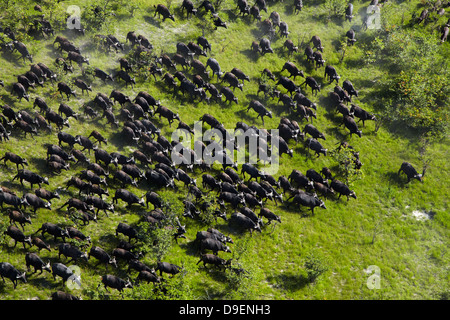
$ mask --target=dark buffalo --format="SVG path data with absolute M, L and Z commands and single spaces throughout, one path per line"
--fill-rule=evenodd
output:
M 90 90 L 91 91 L 92 91 L 92 87 L 82 80 L 77 78 L 77 79 L 74 80 L 75 87 L 76 86 L 82 90 L 82 93 L 83 95 L 85 90 L 88 94 Z
M 114 81 L 112 75 L 109 74 L 102 70 L 98 68 L 95 68 L 94 71 L 94 77 L 96 77 L 100 79 L 106 84 L 107 79 L 108 80 L 110 81 Z
M 55 291 L 57 292 L 53 292 L 51 295 L 52 300 L 57 300 L 72 301 L 76 301 L 80 300 L 80 298 L 69 293 L 68 293 L 61 291 Z
M 83 63 L 87 63 L 85 64 L 89 65 L 89 58 L 87 58 L 83 57 L 80 53 L 74 51 L 70 51 L 69 53 L 68 51 L 68 55 L 67 59 L 68 59 L 70 64 L 72 64 L 72 61 L 76 63 L 81 67 Z
M 256 181 L 256 179 L 264 176 L 264 173 L 258 170 L 256 167 L 249 163 L 246 163 L 242 165 L 241 169 L 241 173 L 245 180 L 245 173 L 249 174 L 250 176 L 249 180 L 251 180 L 253 177 Z
M 14 208 L 19 209 L 19 207 L 28 205 L 28 203 L 25 198 L 21 198 L 14 194 L 8 192 L 4 192 L 1 188 L 0 191 L 0 207 L 3 208 L 3 204 L 6 204 L 14 206 Z
M 245 199 L 240 195 L 228 192 L 221 192 L 218 198 L 217 197 L 217 202 L 223 207 L 225 206 L 225 202 L 230 203 L 233 208 L 235 208 L 239 206 L 240 205 L 244 205 L 245 203 Z
M 297 52 L 298 52 L 298 46 L 295 46 L 292 40 L 288 39 L 284 41 L 283 47 L 287 49 L 288 51 L 289 57 L 292 53 Z
M 200 249 L 203 253 L 204 250 L 211 250 L 215 256 L 218 254 L 218 251 L 231 252 L 230 248 L 222 243 L 222 242 L 213 238 L 207 238 L 200 241 Z
M 88 257 L 87 253 L 81 251 L 75 246 L 68 243 L 62 243 L 58 245 L 58 258 L 60 259 L 61 254 L 67 258 L 71 258 L 68 262 L 74 261 L 75 263 L 80 259 L 84 259 L 88 262 Z
M 65 93 L 68 101 L 70 97 L 70 95 L 74 95 L 72 96 L 76 97 L 76 92 L 70 88 L 67 84 L 63 82 L 59 82 L 58 85 L 58 90 L 60 93 L 62 97 L 64 92 L 64 95 Z
M 264 125 L 264 116 L 269 116 L 267 117 L 272 118 L 272 112 L 266 109 L 266 108 L 262 103 L 257 100 L 252 100 L 249 105 L 247 109 L 247 112 L 251 109 L 258 113 L 257 119 L 259 117 L 261 117 L 263 125 Z
M 258 216 L 260 218 L 264 217 L 265 218 L 268 220 L 268 224 L 269 224 L 273 221 L 277 221 L 281 224 L 281 220 L 279 216 L 274 214 L 272 211 L 266 208 L 261 208 L 259 213 Z
M 92 209 L 85 201 L 75 198 L 71 198 L 66 201 L 59 209 L 63 209 L 66 205 L 68 208 L 67 210 L 70 210 L 72 208 L 74 208 L 78 210 L 87 211 L 92 211 Z
M 363 122 L 363 127 L 365 121 L 370 120 L 376 121 L 376 116 L 368 112 L 360 107 L 356 105 L 352 104 L 350 110 L 350 111 L 355 117 L 359 118 L 358 122 L 361 121 Z
M 155 113 L 155 114 L 159 114 L 159 118 L 163 117 L 167 119 L 169 122 L 169 127 L 175 119 L 179 121 L 180 121 L 179 115 L 176 113 L 175 113 L 166 107 L 159 105 L 156 110 Z
M 25 234 L 18 228 L 12 225 L 10 225 L 5 232 L 5 234 L 11 237 L 14 241 L 14 248 L 16 247 L 17 243 L 17 242 L 21 242 L 25 250 L 25 243 L 27 243 L 30 247 L 32 246 L 31 237 L 29 236 L 25 236 Z
M 226 101 L 235 102 L 237 105 L 238 103 L 238 99 L 234 94 L 232 90 L 228 87 L 222 87 L 222 88 L 220 91 L 220 96 L 222 96 L 222 94 L 225 98 L 225 103 Z
M 313 150 L 317 156 L 318 158 L 322 152 L 326 157 L 327 153 L 327 149 L 322 146 L 316 139 L 312 138 L 308 138 L 305 142 L 305 144 L 308 148 L 309 149 Z
M 140 204 L 141 206 L 145 206 L 145 201 L 126 189 L 117 189 L 116 191 L 113 199 L 113 203 L 117 203 L 119 199 L 124 201 L 128 204 L 128 208 L 129 207 L 134 203 Z
M 125 281 L 117 276 L 108 274 L 102 276 L 101 281 L 104 286 L 105 290 L 108 290 L 108 287 L 116 289 L 120 292 L 122 293 L 122 291 L 126 288 L 133 288 L 133 286 L 129 280 Z M 101 285 L 99 283 L 98 287 Z
M 24 230 L 24 225 L 27 224 L 31 224 L 31 220 L 30 217 L 23 213 L 22 211 L 18 210 L 13 210 L 10 208 L 8 208 L 7 211 L 10 221 L 9 220 L 10 224 L 12 223 L 17 226 L 16 223 L 16 222 L 20 224 L 23 230 Z
M 101 198 L 94 196 L 90 196 L 86 197 L 85 202 L 87 205 L 92 206 L 97 209 L 96 213 L 97 215 L 100 210 L 103 210 L 106 216 L 108 216 L 107 211 L 114 213 L 114 207 L 112 204 L 108 203 Z M 94 191 L 94 186 L 97 186 L 98 189 L 102 189 L 96 184 L 93 184 L 89 191 L 92 192 Z M 102 191 L 102 195 L 104 193 L 103 189 Z
M 346 32 L 347 42 L 347 44 L 351 46 L 357 41 L 355 37 L 355 31 L 352 29 L 351 29 Z
M 5 277 L 9 279 L 10 279 L 13 284 L 15 290 L 19 279 L 20 280 L 25 283 L 27 282 L 26 277 L 26 273 L 24 272 L 22 273 L 14 267 L 14 266 L 7 262 L 0 262 L 0 275 L 2 278 L 3 282 L 5 282 L 4 276 Z
M 29 205 L 33 207 L 33 212 L 36 214 L 37 209 L 42 208 L 46 209 L 51 210 L 51 206 L 50 202 L 45 201 L 39 197 L 35 194 L 31 193 L 26 193 L 24 196 L 24 197 L 29 204 Z
M 446 41 L 449 33 L 449 27 L 450 26 L 446 25 L 442 28 L 441 36 L 440 40 L 442 43 Z
M 346 8 L 345 13 L 345 21 L 347 21 L 347 19 L 350 23 L 351 22 L 354 16 L 353 13 L 353 4 L 349 3 Z
M 226 268 L 231 265 L 231 263 L 232 259 L 226 260 L 217 256 L 218 255 L 210 254 L 201 254 L 200 259 L 197 263 L 197 265 L 201 262 L 203 262 L 205 269 L 207 264 L 211 264 L 219 268 Z
M 353 134 L 357 134 L 360 138 L 362 134 L 362 131 L 358 129 L 358 127 L 353 117 L 352 117 L 348 115 L 344 115 L 343 122 L 346 128 L 350 130 L 350 136 Z
M 24 180 L 30 183 L 30 186 L 32 189 L 34 184 L 38 184 L 40 188 L 42 183 L 49 185 L 48 179 L 47 177 L 43 177 L 39 175 L 38 174 L 26 169 L 20 169 L 17 174 L 18 175 L 14 176 L 12 180 L 18 179 L 23 187 L 23 180 Z
M 98 148 L 95 151 L 94 155 L 96 164 L 97 163 L 102 162 L 107 166 L 111 163 L 112 163 L 117 166 L 118 161 L 117 158 L 112 157 L 108 152 L 102 149 Z
M 314 35 L 309 42 L 312 42 L 313 44 L 313 49 L 316 49 L 322 52 L 323 52 L 324 46 L 323 48 L 321 40 L 318 36 Z
M 335 192 L 339 193 L 339 198 L 343 195 L 347 196 L 347 202 L 349 199 L 349 197 L 357 198 L 355 192 L 351 190 L 350 189 L 349 187 L 342 182 L 338 180 L 332 180 L 330 186 Z
M 133 239 L 137 239 L 137 230 L 129 225 L 124 223 L 120 222 L 115 231 L 117 237 L 119 232 L 120 233 L 121 233 L 128 237 L 128 241 L 131 241 L 132 237 Z
M 167 19 L 171 19 L 169 20 L 175 21 L 174 17 L 171 13 L 169 9 L 164 5 L 160 4 L 153 6 L 156 8 L 154 16 L 156 16 L 158 13 L 158 17 L 163 17 L 163 21 L 165 21 Z
M 159 270 L 161 277 L 163 272 L 166 273 L 170 274 L 173 276 L 181 271 L 181 267 L 178 266 L 174 264 L 166 262 L 157 261 L 157 266 L 155 270 L 156 271 L 158 271 Z
M 18 51 L 21 55 L 23 59 L 24 63 L 27 58 L 30 62 L 33 62 L 32 56 L 29 52 L 25 44 L 19 41 L 15 40 L 14 42 L 13 40 L 13 51 Z
M 287 70 L 290 74 L 289 78 L 290 77 L 294 76 L 294 79 L 298 76 L 304 77 L 304 75 L 303 71 L 298 68 L 293 62 L 287 61 L 283 66 L 283 67 L 280 72 L 282 72 L 285 70 Z
M 259 43 L 259 47 L 261 51 L 261 54 L 264 55 L 267 53 L 272 53 L 274 52 L 271 46 L 270 40 L 266 38 L 262 38 Z
M 332 66 L 331 65 L 327 65 L 325 68 L 324 75 L 325 80 L 328 79 L 329 79 L 330 83 L 333 83 L 331 82 L 336 81 L 337 84 L 340 78 L 340 77 L 337 73 L 336 69 Z
M 213 75 L 217 75 L 217 77 L 219 80 L 221 76 L 222 78 L 223 73 L 221 70 L 220 66 L 217 60 L 213 58 L 208 58 L 206 66 L 207 67 L 205 68 L 210 67 L 213 73 Z
M 60 131 L 57 135 L 58 141 L 59 146 L 61 146 L 61 143 L 64 142 L 68 144 L 72 149 L 74 145 L 75 144 L 79 144 L 80 142 L 80 141 L 79 137 L 75 137 L 72 135 L 68 133 Z
M 303 133 L 311 135 L 314 139 L 318 139 L 320 138 L 324 140 L 326 140 L 326 139 L 323 133 L 319 131 L 316 127 L 311 124 L 306 124 L 303 130 Z
M 402 171 L 407 176 L 408 180 L 407 182 L 410 182 L 412 178 L 413 179 L 416 179 L 422 182 L 423 182 L 423 177 L 425 173 L 425 167 L 424 169 L 422 173 L 423 174 L 419 174 L 415 168 L 411 164 L 407 162 L 403 162 L 398 172 L 399 175 Z
M 288 178 L 290 182 L 295 184 L 296 185 L 301 188 L 311 188 L 313 185 L 312 181 L 309 180 L 308 177 L 298 170 L 294 168 Z
M 189 20 L 189 16 L 192 15 L 196 15 L 197 11 L 197 10 L 194 6 L 193 2 L 190 0 L 183 0 L 181 7 L 181 11 L 182 13 L 185 9 L 186 11 L 187 17 Z
M 88 257 L 89 259 L 91 256 L 95 258 L 99 261 L 95 267 L 96 267 L 101 263 L 105 263 L 106 267 L 110 264 L 117 268 L 117 265 L 115 257 L 111 257 L 105 250 L 97 246 L 92 246 L 89 252 Z
M 45 119 L 50 123 L 55 123 L 58 129 L 58 130 L 62 130 L 64 126 L 69 127 L 70 127 L 68 119 L 65 119 L 60 115 L 54 111 L 50 109 L 46 112 L 45 117 Z
M 318 91 L 319 93 L 321 87 L 313 77 L 309 76 L 307 78 L 306 76 L 305 83 L 304 81 L 301 85 L 305 84 L 311 88 L 311 91 L 314 95 L 314 91 L 316 96 Z
M 16 154 L 11 152 L 6 152 L 4 156 L 1 159 L 0 157 L 0 161 L 4 160 L 5 166 L 7 161 L 8 161 L 12 162 L 16 164 L 17 170 L 19 170 L 19 165 L 21 165 L 23 169 L 24 167 L 24 165 L 28 165 L 28 164 L 27 160 Z
M 38 229 L 34 234 L 38 233 L 40 230 L 42 234 L 42 237 L 44 237 L 45 233 L 48 233 L 54 237 L 55 242 L 58 237 L 62 238 L 63 242 L 65 242 L 65 237 L 69 236 L 67 229 L 64 229 L 55 224 L 47 222 L 42 224 L 41 228 Z
M 323 201 L 319 199 L 315 196 L 305 192 L 300 192 L 294 196 L 292 202 L 292 204 L 297 204 L 308 207 L 311 209 L 312 214 L 314 214 L 314 208 L 316 207 L 320 207 L 326 209 L 326 207 Z
M 119 70 L 115 75 L 114 77 L 117 78 L 117 77 L 125 81 L 126 86 L 128 86 L 128 84 L 131 84 L 132 89 L 133 87 L 133 85 L 136 84 L 135 78 L 131 77 L 127 72 L 123 70 Z
M 36 246 L 36 248 L 37 246 L 39 253 L 41 249 L 45 249 L 49 251 L 50 253 L 51 249 L 50 246 L 43 241 L 43 240 L 38 237 L 32 237 L 32 244 Z
M 24 86 L 20 83 L 16 82 L 17 83 L 13 83 L 11 93 L 13 93 L 14 92 L 17 96 L 20 102 L 22 98 L 23 98 L 28 101 L 29 101 L 29 95 L 26 90 Z
M 355 89 L 352 83 L 351 83 L 348 79 L 343 82 L 343 86 L 342 88 L 347 92 L 350 97 L 354 96 L 358 97 L 358 91 L 356 90 Z
M 301 10 L 302 12 L 303 5 L 303 1 L 301 0 L 294 0 L 294 14 L 298 14 Z
M 25 256 L 26 268 L 27 266 L 28 271 L 30 271 L 30 266 L 34 266 L 34 270 L 33 274 L 40 270 L 41 275 L 42 274 L 44 270 L 50 272 L 51 272 L 50 262 L 44 263 L 44 261 L 35 253 L 33 253 L 27 252 Z
M 242 230 L 249 230 L 252 236 L 253 231 L 255 230 L 261 233 L 261 229 L 259 225 L 249 218 L 243 214 L 239 212 L 233 212 L 231 216 L 230 221 L 230 225 Z
M 76 282 L 80 285 L 80 280 L 79 276 L 76 276 L 70 268 L 63 264 L 58 262 L 52 264 L 52 274 L 54 279 L 56 280 L 56 276 L 62 277 L 63 283 L 67 282 L 69 279 Z

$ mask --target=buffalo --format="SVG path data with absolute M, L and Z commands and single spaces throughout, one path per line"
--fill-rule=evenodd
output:
M 314 208 L 317 207 L 322 207 L 320 208 L 326 209 L 326 207 L 323 201 L 319 199 L 314 195 L 312 195 L 306 192 L 299 192 L 293 197 L 292 204 L 297 204 L 308 207 L 311 209 L 311 213 L 314 214 Z
M 247 113 L 250 109 L 252 109 L 258 113 L 257 119 L 259 117 L 261 117 L 263 125 L 264 125 L 264 116 L 269 116 L 267 117 L 272 118 L 272 112 L 266 109 L 266 108 L 262 103 L 257 100 L 252 100 L 249 105 L 247 109 Z
M 350 189 L 349 187 L 342 182 L 338 180 L 332 180 L 330 186 L 333 190 L 339 194 L 338 198 L 340 198 L 342 194 L 343 195 L 347 196 L 347 202 L 349 199 L 349 197 L 357 198 L 355 192 L 351 190 Z
M 17 170 L 19 170 L 19 165 L 21 165 L 23 169 L 24 167 L 24 165 L 28 165 L 28 163 L 26 159 L 14 153 L 10 152 L 6 152 L 4 156 L 1 159 L 0 157 L 0 161 L 4 160 L 5 166 L 7 161 L 8 161 L 12 162 L 16 164 Z
M 32 189 L 34 184 L 38 184 L 40 188 L 42 183 L 49 185 L 48 179 L 47 177 L 43 177 L 34 172 L 31 171 L 27 169 L 19 169 L 17 175 L 14 176 L 12 180 L 18 179 L 23 187 L 23 180 L 24 180 L 30 183 L 30 186 Z
M 0 275 L 2 278 L 3 282 L 5 282 L 4 276 L 11 280 L 12 284 L 13 282 L 14 290 L 17 286 L 18 280 L 20 280 L 25 283 L 27 282 L 26 278 L 26 274 L 24 271 L 23 273 L 16 269 L 14 266 L 7 262 L 0 262 Z
M 230 221 L 230 225 L 242 230 L 249 230 L 252 236 L 254 230 L 261 232 L 261 229 L 258 223 L 256 223 L 252 220 L 243 214 L 239 212 L 233 212 L 231 216 Z
M 145 201 L 134 194 L 132 192 L 125 189 L 117 189 L 113 198 L 113 203 L 117 203 L 119 199 L 125 201 L 128 205 L 129 208 L 132 204 L 136 203 L 142 206 L 145 206 Z
M 413 179 L 416 179 L 422 182 L 423 182 L 423 177 L 425 173 L 425 167 L 423 170 L 422 174 L 419 174 L 415 168 L 414 169 L 413 165 L 408 162 L 403 162 L 398 172 L 398 175 L 403 172 L 407 176 L 408 180 L 407 182 L 409 182 Z
M 169 19 L 173 21 L 175 21 L 174 17 L 171 13 L 169 9 L 164 5 L 160 4 L 153 6 L 156 8 L 154 16 L 156 16 L 158 13 L 158 17 L 163 17 L 163 22 L 167 19 Z
M 125 281 L 117 276 L 108 274 L 107 275 L 103 275 L 101 279 L 101 283 L 103 284 L 105 289 L 108 290 L 108 287 L 116 289 L 120 292 L 122 293 L 122 291 L 126 288 L 133 288 L 133 286 L 129 280 Z M 98 287 L 101 285 L 99 283 Z

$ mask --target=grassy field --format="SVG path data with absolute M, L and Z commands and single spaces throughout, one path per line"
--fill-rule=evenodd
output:
M 376 84 L 388 80 L 392 73 L 383 66 L 366 62 L 367 47 L 381 30 L 362 30 L 362 21 L 370 1 L 353 1 L 355 17 L 352 22 L 328 15 L 324 1 L 306 1 L 302 12 L 293 15 L 292 1 L 268 2 L 268 12 L 261 11 L 263 21 L 275 10 L 289 26 L 289 36 L 301 49 L 289 57 L 283 47 L 284 39 L 277 34 L 272 40 L 273 54 L 258 55 L 251 52 L 250 44 L 263 36 L 258 21 L 238 15 L 235 0 L 221 0 L 219 14 L 229 27 L 214 30 L 209 15 L 202 10 L 188 20 L 180 9 L 182 0 L 168 1 L 176 22 L 154 18 L 154 4 L 163 3 L 155 0 L 123 1 L 74 1 L 55 4 L 50 1 L 38 1 L 45 15 L 61 23 L 56 35 L 66 35 L 90 58 L 90 65 L 111 73 L 119 69 L 118 59 L 128 54 L 130 47 L 126 43 L 124 51 L 106 53 L 93 40 L 96 34 L 113 34 L 124 43 L 127 32 L 145 35 L 153 45 L 155 55 L 176 53 L 176 43 L 193 41 L 204 32 L 212 47 L 210 56 L 216 59 L 225 73 L 236 66 L 250 76 L 251 81 L 244 84 L 243 91 L 235 90 L 239 104 L 195 102 L 178 94 L 172 94 L 160 79 L 137 77 L 135 88 L 126 87 L 123 82 L 105 83 L 91 76 L 83 76 L 92 86 L 93 92 L 83 96 L 78 88 L 76 98 L 63 99 L 57 91 L 56 83 L 30 90 L 30 102 L 18 100 L 9 93 L 17 76 L 29 70 L 30 63 L 17 60 L 18 53 L 1 52 L 0 78 L 6 85 L 0 89 L 0 103 L 34 114 L 32 101 L 38 96 L 43 97 L 54 111 L 64 101 L 82 114 L 83 105 L 91 101 L 97 92 L 108 94 L 115 88 L 133 98 L 142 90 L 149 92 L 165 106 L 178 113 L 183 122 L 192 125 L 205 113 L 213 114 L 226 128 L 233 129 L 238 121 L 264 127 L 253 111 L 245 112 L 249 102 L 256 97 L 273 112 L 273 119 L 265 118 L 264 128 L 276 129 L 282 116 L 297 119 L 302 127 L 307 123 L 293 116 L 276 100 L 256 95 L 262 69 L 269 68 L 277 77 L 288 74 L 280 71 L 286 61 L 294 61 L 307 75 L 317 78 L 322 86 L 318 96 L 312 96 L 310 89 L 302 91 L 318 105 L 314 125 L 326 135 L 325 147 L 333 151 L 341 141 L 346 141 L 358 151 L 363 164 L 359 177 L 350 181 L 358 199 L 332 197 L 324 199 L 327 209 L 316 208 L 313 216 L 306 209 L 267 201 L 266 206 L 281 217 L 282 223 L 265 227 L 261 233 L 239 233 L 222 220 L 209 222 L 182 217 L 183 201 L 187 196 L 187 189 L 180 181 L 176 191 L 162 189 L 157 191 L 171 204 L 171 212 L 179 216 L 181 223 L 186 225 L 186 239 L 175 241 L 160 241 L 161 246 L 141 245 L 146 255 L 140 260 L 154 267 L 159 253 L 162 260 L 182 266 L 184 271 L 172 278 L 163 275 L 168 293 L 164 295 L 150 284 L 137 284 L 124 292 L 125 299 L 264 299 L 275 300 L 328 299 L 441 299 L 449 296 L 449 232 L 450 220 L 448 211 L 449 169 L 449 146 L 446 138 L 427 144 L 416 131 L 390 123 L 383 124 L 376 132 L 374 122 L 368 121 L 362 129 L 362 137 L 352 136 L 340 125 L 341 117 L 332 108 L 327 94 L 335 87 L 324 80 L 322 67 L 316 70 L 305 60 L 304 48 L 314 34 L 322 39 L 326 63 L 335 66 L 342 80 L 349 79 L 360 92 L 355 103 L 372 112 L 377 101 Z M 95 259 L 80 263 L 82 289 L 70 289 L 49 273 L 27 275 L 28 283 L 19 283 L 15 291 L 10 281 L 0 282 L 0 299 L 48 299 L 53 291 L 62 290 L 86 299 L 122 299 L 118 291 L 99 288 L 101 274 L 110 273 L 135 281 L 137 274 L 123 265 L 118 269 L 93 268 Z M 14 128 L 9 140 L 0 142 L 0 156 L 9 150 L 29 160 L 27 168 L 50 178 L 49 191 L 65 187 L 66 181 L 84 169 L 84 165 L 71 165 L 70 171 L 54 174 L 45 166 L 46 143 L 58 144 L 56 129 L 49 133 L 42 130 L 33 139 Z M 247 272 L 240 276 L 230 271 L 208 270 L 197 264 L 199 256 L 193 244 L 197 232 L 212 226 L 233 237 L 232 253 L 219 253 L 225 260 L 230 258 Z M 114 213 L 107 217 L 101 214 L 98 222 L 75 226 L 92 238 L 92 244 L 101 246 L 111 253 L 122 236 L 115 237 L 115 229 L 119 222 L 139 224 L 141 210 L 137 207 L 128 210 L 120 200 Z M 112 127 L 102 116 L 92 119 L 82 116 L 77 120 L 70 118 L 70 127 L 62 131 L 87 136 L 94 128 L 109 139 L 104 149 L 129 155 L 138 148 L 120 139 L 119 129 Z M 282 155 L 276 178 L 297 169 L 305 173 L 310 168 L 320 171 L 324 165 L 335 170 L 338 162 L 331 156 L 310 157 L 302 143 L 289 142 L 295 156 Z M 52 211 L 40 209 L 25 228 L 25 235 L 33 234 L 45 222 L 76 225 L 60 207 L 71 197 L 78 197 L 77 189 L 70 188 L 52 202 Z M 21 37 L 33 56 L 33 62 L 43 62 L 56 71 L 55 59 L 62 55 L 52 45 L 54 37 L 36 39 L 20 33 L 21 23 L 14 23 Z M 390 5 L 382 7 L 381 14 L 390 12 L 389 23 L 406 24 L 412 15 L 422 10 L 423 1 L 390 1 Z M 27 251 L 37 252 L 36 247 L 24 250 L 20 243 L 14 249 L 12 238 L 1 235 L 0 261 L 9 262 L 22 271 L 26 270 L 24 257 Z M 86 36 L 75 36 L 65 29 L 65 13 L 69 4 L 80 5 L 81 21 L 87 29 Z M 431 159 L 423 184 L 416 180 L 406 184 L 406 177 L 396 175 L 402 161 L 409 161 L 421 170 L 423 161 Z M 27 183 L 22 187 L 17 180 L 11 181 L 16 173 L 15 165 L 8 163 L 0 167 L 0 184 L 20 194 L 32 191 Z M 36 13 L 31 6 L 9 0 L 15 10 L 0 15 L 2 27 Z M 93 4 L 113 6 L 115 15 L 106 15 L 99 30 L 92 30 L 87 22 Z M 325 271 L 313 283 L 308 280 L 305 262 L 312 260 Z M 169 139 L 178 122 L 169 127 L 167 121 L 154 116 L 153 121 Z M 65 257 L 59 259 L 57 249 L 38 253 L 44 261 L 66 263 Z M 379 267 L 380 287 L 373 289 L 368 287 L 371 266 Z M 355 46 L 345 47 L 345 34 L 352 26 L 358 32 Z M 74 64 L 74 74 L 60 74 L 58 81 L 70 82 L 77 77 L 83 77 L 80 68 Z M 126 187 L 141 197 L 151 188 L 142 181 L 138 187 Z M 0 226 L 5 231 L 9 223 L 5 205 L 1 215 Z M 110 203 L 118 185 L 108 179 L 110 196 L 106 198 Z M 416 26 L 439 40 L 437 34 L 428 26 Z M 164 230 L 153 230 L 148 236 L 168 237 Z M 447 42 L 441 45 L 442 56 L 448 56 L 449 47 Z M 197 169 L 193 175 L 200 186 L 202 171 Z M 210 172 L 219 173 L 222 167 L 216 163 Z M 416 218 L 416 213 L 425 213 L 425 219 Z M 56 244 L 50 237 L 45 236 L 53 248 Z M 120 107 L 116 105 L 113 112 L 118 116 Z M 208 57 L 199 57 L 205 65 Z M 222 86 L 216 79 L 209 82 Z M 446 13 L 439 21 L 447 21 Z M 304 80 L 296 78 L 297 85 Z M 88 156 L 94 160 L 92 151 Z

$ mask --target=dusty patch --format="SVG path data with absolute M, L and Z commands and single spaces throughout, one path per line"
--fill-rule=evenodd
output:
M 414 218 L 415 216 L 416 220 L 418 220 L 423 221 L 428 220 L 433 218 L 434 214 L 434 212 L 430 211 L 430 212 L 415 210 L 411 212 Z

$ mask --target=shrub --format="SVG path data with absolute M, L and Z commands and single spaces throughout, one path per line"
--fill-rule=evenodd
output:
M 249 290 L 250 292 L 249 285 L 253 276 L 252 272 L 248 267 L 243 265 L 240 260 L 248 251 L 249 239 L 245 239 L 235 243 L 234 249 L 232 255 L 232 266 L 225 274 L 227 282 L 227 288 L 226 292 L 229 299 L 244 299 L 248 298 Z
M 370 50 L 370 55 L 366 56 L 366 62 L 376 63 L 382 65 L 389 71 L 388 78 L 378 83 L 378 95 L 381 99 L 376 107 L 382 116 L 386 116 L 389 121 L 398 122 L 421 133 L 438 138 L 446 136 L 448 131 L 449 111 L 447 107 L 450 101 L 449 95 L 448 64 L 445 57 L 444 49 L 438 45 L 434 38 L 419 31 L 412 32 L 403 28 L 397 28 L 389 32 L 383 33 L 372 42 Z
M 305 258 L 304 267 L 308 277 L 308 279 L 312 284 L 316 281 L 318 277 L 328 270 L 327 262 L 325 260 L 321 255 L 314 251 L 310 251 Z
M 146 283 L 144 282 L 136 283 L 132 290 L 126 289 L 123 294 L 129 299 L 134 300 L 141 300 L 145 299 L 150 300 L 188 300 L 193 298 L 191 290 L 188 284 L 185 280 L 186 272 L 181 271 L 173 277 L 166 277 L 158 284 Z
M 344 16 L 347 5 L 345 1 L 337 0 L 326 0 L 324 4 L 324 6 L 323 11 L 327 21 L 331 20 L 334 17 L 342 17 Z
M 359 153 L 354 149 L 350 146 L 345 145 L 347 144 L 342 144 L 336 149 L 331 151 L 330 155 L 337 163 L 336 169 L 335 169 L 338 176 L 342 177 L 347 184 L 351 183 L 356 180 L 361 179 L 363 175 L 363 173 L 359 164 Z

